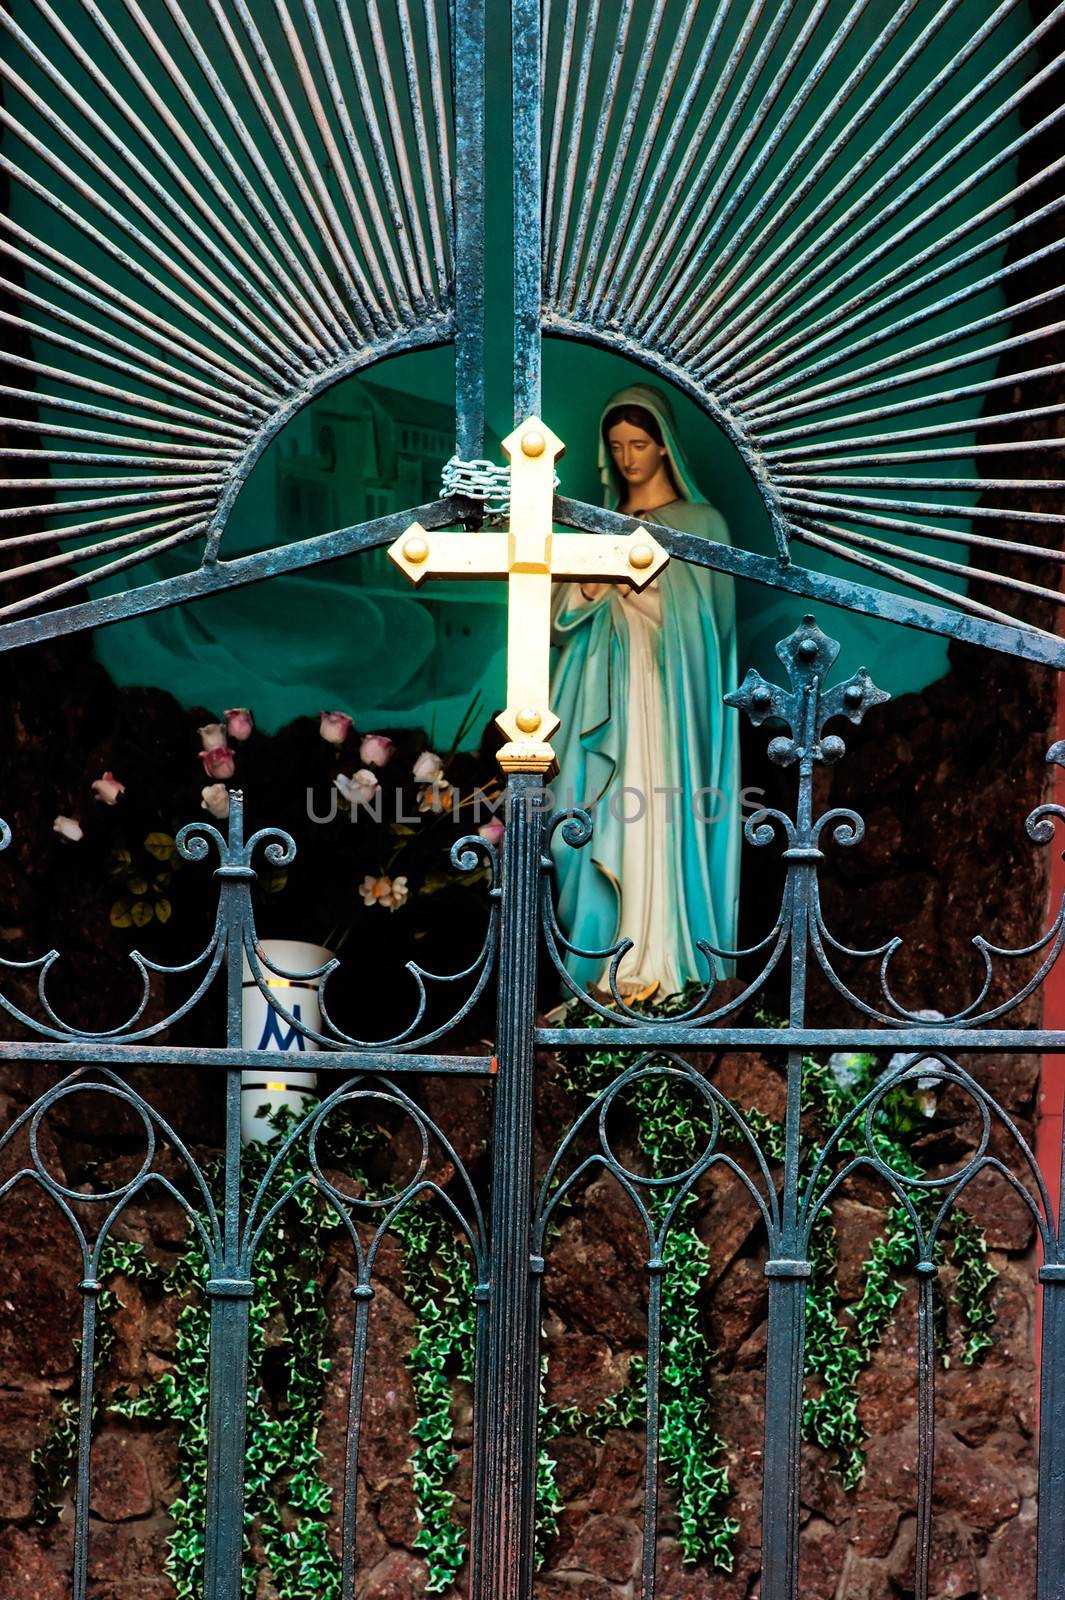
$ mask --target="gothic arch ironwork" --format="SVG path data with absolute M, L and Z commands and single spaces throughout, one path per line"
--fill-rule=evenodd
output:
M 985 340 L 999 326 L 1044 311 L 1057 288 L 968 314 L 1065 245 L 1041 232 L 1061 208 L 1060 182 L 1040 205 L 1019 209 L 1065 169 L 1059 156 L 980 205 L 980 183 L 1043 148 L 1065 107 L 1042 110 L 1062 58 L 1049 53 L 1065 0 L 1030 23 L 1021 0 L 903 0 L 853 58 L 868 0 L 515 0 L 491 16 L 509 26 L 515 156 L 514 405 L 516 418 L 540 412 L 540 342 L 546 333 L 585 338 L 634 355 L 699 401 L 740 448 L 768 503 L 779 543 L 774 559 L 661 531 L 674 557 L 1017 655 L 1065 664 L 1065 645 L 1049 632 L 907 573 L 908 597 L 867 582 L 916 552 L 879 535 L 936 539 L 960 511 L 975 525 L 965 541 L 999 555 L 1030 554 L 1060 564 L 1061 551 L 977 531 L 986 522 L 1057 529 L 1060 519 L 1012 505 L 958 507 L 956 495 L 1059 491 L 1038 464 L 1052 458 L 1064 405 L 1043 400 L 1009 415 L 1023 434 L 981 440 L 1006 422 L 993 413 L 909 424 L 921 407 L 1040 383 L 1060 374 L 1056 322 Z M 386 353 L 454 338 L 459 456 L 481 456 L 484 418 L 485 186 L 484 0 L 164 0 L 154 21 L 137 0 L 22 0 L 0 13 L 5 146 L 0 165 L 29 208 L 0 218 L 0 254 L 24 276 L 7 278 L 11 403 L 0 458 L 26 472 L 3 487 L 32 500 L 43 484 L 76 497 L 0 511 L 0 549 L 24 592 L 0 615 L 0 646 L 26 644 L 391 542 L 416 518 L 427 530 L 478 519 L 483 509 L 463 495 L 229 561 L 219 543 L 221 519 L 257 448 L 319 386 Z M 787 685 L 750 675 L 728 698 L 757 725 L 781 721 L 769 755 L 798 774 L 795 808 L 766 811 L 747 825 L 748 843 L 784 846 L 786 885 L 750 995 L 775 968 L 788 966 L 791 1009 L 783 1027 L 746 1026 L 709 990 L 687 1015 L 649 1020 L 614 995 L 583 995 L 601 1027 L 546 1026 L 535 1012 L 538 938 L 564 976 L 546 830 L 555 825 L 575 849 L 592 824 L 580 814 L 547 821 L 539 782 L 512 773 L 503 859 L 492 856 L 494 916 L 446 1024 L 424 1023 L 425 986 L 440 976 L 415 970 L 416 1015 L 402 1034 L 383 1042 L 333 1027 L 327 1012 L 315 1067 L 337 1085 L 289 1136 L 286 1153 L 306 1147 L 298 1182 L 314 1178 L 316 1131 L 332 1108 L 359 1096 L 403 1110 L 425 1143 L 443 1136 L 402 1085 L 420 1074 L 473 1077 L 494 1092 L 493 1173 L 488 1221 L 463 1168 L 460 1204 L 438 1187 L 475 1255 L 479 1338 L 474 1600 L 523 1600 L 531 1593 L 537 1329 L 533 1314 L 551 1204 L 532 1184 L 535 1050 L 587 1046 L 665 1053 L 672 1066 L 652 1070 L 645 1057 L 602 1094 L 597 1115 L 624 1086 L 664 1069 L 698 1086 L 714 1129 L 730 1118 L 746 1141 L 763 1181 L 747 1185 L 767 1224 L 769 1302 L 762 1596 L 794 1600 L 799 1593 L 799 1431 L 810 1228 L 843 1126 L 801 1172 L 804 1052 L 817 1046 L 905 1053 L 869 1105 L 927 1056 L 978 1105 L 981 1125 L 1003 1118 L 960 1055 L 1065 1049 L 1065 1033 L 1009 1026 L 1009 1010 L 1045 982 L 1065 938 L 1060 908 L 1049 933 L 1019 952 L 976 935 L 982 961 L 1015 957 L 1032 965 L 1011 999 L 932 1022 L 893 1000 L 885 977 L 894 941 L 848 952 L 820 909 L 818 874 L 825 844 L 861 845 L 862 820 L 847 810 L 813 815 L 815 766 L 844 753 L 837 722 L 858 721 L 883 697 L 862 671 L 835 685 L 833 645 L 809 617 L 779 647 Z M 225 1082 L 224 1204 L 211 1213 L 212 1439 L 205 1600 L 238 1600 L 246 1396 L 245 1361 L 256 1241 L 239 1193 L 242 956 L 267 1002 L 298 1033 L 258 953 L 249 889 L 258 845 L 288 860 L 292 841 L 275 832 L 244 840 L 239 795 L 225 836 L 205 823 L 184 830 L 181 847 L 192 860 L 217 852 L 218 912 L 189 1001 L 161 1020 L 146 1016 L 152 976 L 163 970 L 135 957 L 145 993 L 126 1022 L 89 1036 L 53 1010 L 45 985 L 56 953 L 0 969 L 38 975 L 37 1012 L 5 999 L 0 1061 L 75 1066 L 79 1085 L 123 1098 L 149 1129 L 149 1165 L 114 1200 L 151 1181 L 157 1129 L 201 1181 L 176 1133 L 113 1072 L 136 1064 L 171 1070 L 207 1064 Z M 1065 1230 L 1036 1174 L 1044 1310 L 1038 1600 L 1065 1596 Z M 788 1059 L 784 1156 L 775 1175 L 742 1117 L 685 1059 L 706 1046 L 783 1051 Z M 183 575 L 69 605 L 85 576 L 51 582 L 72 553 L 52 548 L 83 536 L 114 577 L 165 547 L 203 548 Z M 921 1297 L 922 1497 L 914 1592 L 928 1596 L 933 1258 L 925 1234 L 916 1262 Z M 91 1470 L 91 1339 L 86 1339 L 73 1600 L 85 1600 Z M 217 979 L 227 995 L 225 1041 L 213 1049 L 160 1042 Z M 891 112 L 888 133 L 866 126 L 948 24 L 972 26 L 962 44 Z M 493 981 L 499 998 L 496 1056 L 445 1049 Z M 953 461 L 932 502 L 881 500 L 915 486 L 890 469 Z M 839 1027 L 809 1027 L 805 988 L 815 968 L 835 987 Z M 1046 343 L 1048 359 L 951 387 L 950 374 Z M 617 514 L 561 497 L 554 504 L 561 524 L 622 532 Z M 837 957 L 879 961 L 884 992 L 867 999 L 836 974 Z M 364 1358 L 371 1262 L 349 1217 L 360 1273 L 353 1361 Z M 600 1128 L 595 1158 L 637 1202 L 647 1175 L 624 1166 Z M 856 577 L 813 571 L 794 560 L 801 543 L 847 557 Z M 975 465 L 1002 452 L 1030 462 L 1030 476 L 996 480 Z M 983 139 L 1039 104 L 1041 115 L 983 157 Z M 907 214 L 923 191 L 951 173 L 949 202 Z M 1047 845 L 1061 808 L 1031 814 L 1032 843 Z M 645 1529 L 644 1600 L 654 1597 L 654 1526 Z M 662 1230 L 648 1224 L 651 1278 L 660 1282 Z M 992 1163 L 983 1142 L 949 1197 Z M 18 1129 L 67 1094 L 67 1079 L 33 1105 Z M 923 242 L 921 231 L 962 206 L 965 217 Z M 455 865 L 472 867 L 483 841 L 461 841 Z M 395 1197 L 395 1212 L 423 1190 L 422 1170 Z M 49 1192 L 69 1221 L 80 1203 L 53 1184 Z M 99 1281 L 82 1281 L 90 1334 Z M 1046 587 L 1008 583 L 1023 598 L 1056 598 Z M 714 1141 L 695 1165 L 700 1174 L 723 1157 Z M 1028 1146 L 1015 1134 L 1013 1152 L 1032 1179 Z

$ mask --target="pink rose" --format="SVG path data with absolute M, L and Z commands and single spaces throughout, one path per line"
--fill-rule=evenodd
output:
M 343 744 L 352 725 L 352 718 L 343 712 L 322 710 L 320 714 L 320 734 L 323 739 L 332 744 L 337 745 Z
M 230 806 L 228 790 L 222 782 L 205 786 L 201 791 L 201 802 L 202 808 L 215 818 L 221 820 L 228 817 Z
M 254 727 L 253 715 L 248 707 L 226 709 L 224 713 L 225 726 L 230 738 L 235 741 L 242 742 L 250 736 Z
M 499 817 L 494 817 L 479 826 L 478 831 L 479 835 L 489 843 L 495 845 L 499 844 L 503 838 L 505 829 L 503 821 Z
M 69 842 L 80 842 L 84 836 L 83 831 L 77 819 L 60 814 L 55 817 L 53 824 L 53 831 Z
M 225 779 L 233 776 L 235 768 L 234 753 L 230 746 L 224 745 L 220 747 L 210 747 L 199 752 L 199 757 L 208 776 L 214 780 Z
M 227 743 L 227 735 L 225 726 L 221 723 L 216 722 L 207 724 L 197 730 L 200 736 L 202 749 L 208 750 L 225 747 Z
M 111 771 L 107 771 L 98 779 L 93 781 L 91 785 L 96 799 L 108 805 L 113 805 L 117 803 L 117 799 L 125 792 L 125 785 L 115 778 Z
M 382 767 L 388 762 L 394 752 L 394 743 L 391 738 L 378 734 L 369 734 L 363 738 L 360 747 L 360 759 L 365 767 L 373 766 Z

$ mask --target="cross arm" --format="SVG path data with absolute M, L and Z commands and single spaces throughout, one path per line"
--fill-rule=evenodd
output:
M 428 577 L 477 580 L 506 579 L 509 571 L 508 551 L 509 535 L 500 531 L 483 531 L 473 534 L 438 531 L 429 532 L 415 521 L 388 550 L 388 555 L 417 587 Z
M 548 741 L 560 722 L 549 706 L 551 585 L 559 580 L 627 583 L 640 592 L 667 566 L 669 554 L 642 525 L 624 534 L 556 533 L 552 526 L 554 464 L 564 444 L 535 416 L 518 427 L 503 443 L 511 462 L 510 529 L 472 532 L 428 531 L 416 522 L 388 549 L 391 558 L 416 586 L 429 577 L 508 580 L 507 704 L 495 721 L 508 740 L 497 756 L 505 772 L 553 770 L 556 758 Z
M 640 592 L 663 570 L 670 557 L 642 525 L 621 536 L 578 533 L 518 534 L 485 530 L 469 536 L 440 530 L 429 532 L 415 522 L 389 549 L 390 557 L 416 587 L 429 577 L 477 580 L 506 580 L 513 572 L 544 572 L 556 580 L 625 582 Z
M 627 582 L 634 590 L 642 591 L 657 577 L 670 560 L 668 554 L 644 526 L 638 526 L 627 534 L 619 536 L 573 533 L 553 534 L 550 567 L 554 580 Z

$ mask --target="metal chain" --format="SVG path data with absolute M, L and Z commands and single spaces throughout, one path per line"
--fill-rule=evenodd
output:
M 500 466 L 487 459 L 462 460 L 456 454 L 443 467 L 441 482 L 444 496 L 459 495 L 484 503 L 487 517 L 501 519 L 508 515 L 510 504 L 510 469 L 508 465 Z M 555 490 L 559 489 L 559 479 L 556 473 L 554 480 Z
M 510 466 L 500 466 L 487 459 L 464 460 L 454 455 L 446 464 L 442 472 L 442 489 L 445 496 L 460 495 L 483 503 L 487 514 L 493 517 L 502 517 L 508 513 L 510 501 Z

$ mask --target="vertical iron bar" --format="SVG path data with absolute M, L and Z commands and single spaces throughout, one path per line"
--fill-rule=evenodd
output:
M 660 1418 L 662 1296 L 664 1264 L 657 1250 L 649 1264 L 647 1365 L 646 1372 L 646 1437 L 645 1460 L 644 1515 L 641 1600 L 654 1600 L 656 1576 Z
M 540 73 L 541 37 L 541 0 L 512 0 L 513 187 L 514 191 L 514 425 L 541 411 L 541 294 L 543 257 L 541 147 L 542 92 Z
M 1065 1262 L 1044 1267 L 1041 1274 L 1043 1289 L 1039 1442 L 1038 1571 L 1036 1600 L 1065 1600 Z
M 488 1337 L 484 1447 L 483 1548 L 475 1600 L 529 1600 L 532 1590 L 532 1553 L 535 1497 L 536 1399 L 539 1373 L 538 1338 L 532 1318 L 531 1252 L 534 1041 L 537 969 L 538 896 L 541 868 L 543 783 L 538 773 L 512 773 L 508 779 L 506 844 L 503 867 L 498 1025 L 498 1058 L 493 1135 Z
M 482 1594 L 482 1576 L 486 1518 L 485 1509 L 487 1419 L 487 1394 L 489 1351 L 489 1319 L 488 1308 L 490 1289 L 488 1283 L 478 1283 L 475 1288 L 476 1314 L 474 1386 L 474 1421 L 470 1546 L 470 1574 L 469 1593 L 474 1600 Z
M 799 1217 L 803 1051 L 793 1049 L 788 1054 L 784 1165 L 779 1239 L 771 1242 L 771 1254 L 765 1269 L 769 1281 L 763 1489 L 763 1551 L 762 1594 L 765 1600 L 798 1600 L 799 1498 L 806 1294 L 810 1268 L 802 1241 Z M 812 781 L 817 732 L 818 677 L 814 676 L 805 684 L 800 741 L 798 794 L 794 843 L 783 853 L 792 887 L 789 1023 L 792 1027 L 804 1027 L 809 917 L 813 876 L 820 854 L 814 842 L 812 819 Z
M 367 1283 L 360 1281 L 353 1292 L 356 1303 L 356 1311 L 351 1364 L 345 1463 L 341 1563 L 341 1600 L 353 1600 L 356 1574 L 356 1532 L 359 1454 L 367 1352 L 369 1308 L 374 1289 Z
M 243 1509 L 249 1309 L 252 1285 L 235 1280 L 213 1280 L 207 1284 L 210 1299 L 209 1422 L 204 1594 L 206 1600 L 240 1600 L 243 1535 Z M 236 1122 L 239 1136 L 239 1074 L 229 1075 L 236 1078 Z M 227 1089 L 227 1123 L 234 1098 L 231 1085 Z
M 921 1260 L 917 1265 L 919 1281 L 918 1330 L 918 1430 L 917 1517 L 915 1559 L 915 1600 L 927 1600 L 929 1589 L 929 1567 L 932 1531 L 932 1497 L 934 1473 L 935 1363 L 935 1341 L 933 1283 L 937 1268 L 932 1260 Z
M 77 1462 L 75 1482 L 75 1516 L 72 1589 L 72 1600 L 85 1600 L 87 1587 L 90 1475 L 95 1368 L 95 1346 L 98 1296 L 103 1285 L 95 1278 L 86 1278 L 79 1286 L 83 1297 Z
M 454 106 L 456 148 L 455 187 L 456 453 L 466 461 L 484 456 L 485 362 L 485 0 L 456 0 L 454 20 Z
M 803 1382 L 803 1356 L 808 1263 L 779 1260 L 766 1263 L 769 1279 L 764 1471 L 763 1482 L 763 1543 L 762 1592 L 766 1600 L 796 1600 L 798 1593 L 798 1500 L 801 1441 L 800 1434 Z M 806 1267 L 806 1272 L 793 1274 L 780 1269 Z
M 777 1250 L 765 1266 L 768 1284 L 768 1312 L 763 1489 L 763 1548 L 762 1593 L 765 1600 L 798 1600 L 798 1521 L 806 1293 L 810 1264 L 799 1256 L 797 1217 L 798 1173 L 798 1129 L 801 1094 L 802 1052 L 790 1051 L 788 1061 L 787 1145 L 781 1209 L 781 1232 Z
M 539 1438 L 539 1417 L 545 1363 L 540 1350 L 541 1302 L 545 1262 L 543 1256 L 532 1254 L 530 1258 L 530 1273 L 527 1301 L 527 1343 L 530 1379 L 526 1388 L 523 1426 L 523 1492 L 527 1500 L 527 1522 L 522 1553 L 522 1600 L 527 1600 L 533 1593 L 534 1562 L 536 1535 L 536 1489 L 538 1478 Z
M 243 1538 L 244 1473 L 246 1444 L 248 1343 L 250 1301 L 254 1286 L 247 1276 L 241 1256 L 241 1142 L 240 1131 L 241 1071 L 227 1070 L 226 1094 L 223 1253 L 207 1286 L 210 1303 L 210 1334 L 204 1600 L 240 1600 Z M 220 879 L 226 944 L 226 1043 L 232 1049 L 241 1044 L 242 970 L 246 880 L 255 875 L 244 863 L 242 795 L 231 790 L 228 845 L 224 862 L 215 875 Z

